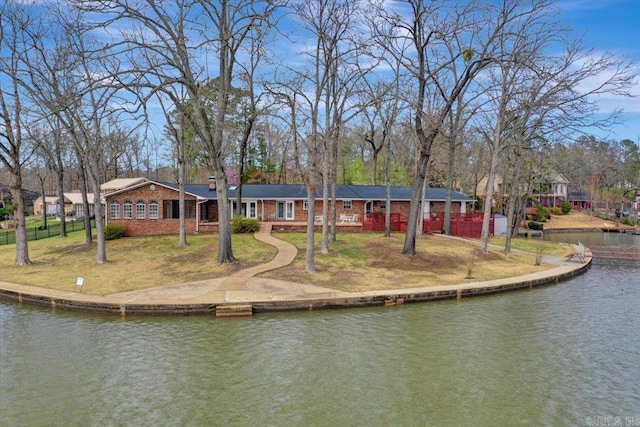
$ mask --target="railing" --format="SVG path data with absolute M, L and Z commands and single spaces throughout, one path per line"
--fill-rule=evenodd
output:
M 481 212 L 471 212 L 469 213 L 451 213 L 450 229 L 451 235 L 456 236 L 475 238 L 480 238 L 484 214 Z M 426 214 L 423 219 L 423 232 L 428 233 L 438 233 L 443 231 L 444 225 L 444 213 L 434 213 Z M 491 214 L 490 223 L 490 234 L 494 234 L 494 216 Z
M 377 212 L 375 213 L 365 213 L 363 220 L 363 231 L 385 231 L 385 213 Z M 391 223 L 390 226 L 392 232 L 402 232 L 406 231 L 406 227 L 408 222 L 408 218 L 398 213 L 391 213 L 390 218 Z
M 46 229 L 42 229 L 41 227 L 27 227 L 27 240 L 30 241 L 38 240 L 46 238 L 55 237 L 60 235 L 61 224 L 58 222 L 53 222 L 48 225 Z M 15 230 L 13 229 L 0 231 L 0 245 L 15 244 Z M 72 232 L 86 229 L 85 228 L 85 221 L 81 219 L 77 221 L 70 221 L 66 223 L 66 232 Z M 91 228 L 95 227 L 95 222 L 91 219 Z

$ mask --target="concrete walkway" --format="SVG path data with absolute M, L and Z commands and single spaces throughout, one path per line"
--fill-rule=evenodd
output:
M 280 268 L 293 262 L 297 254 L 297 249 L 294 245 L 271 236 L 271 223 L 262 223 L 259 232 L 254 234 L 256 239 L 276 247 L 278 252 L 270 262 L 238 271 L 227 277 L 215 279 L 113 294 L 106 296 L 99 296 L 0 282 L 0 298 L 21 302 L 72 310 L 91 311 L 118 314 L 217 314 L 221 308 L 232 306 L 242 306 L 244 315 L 257 312 L 381 305 L 397 305 L 403 303 L 469 297 L 532 287 L 551 283 L 555 283 L 586 271 L 591 263 L 591 257 L 584 263 L 564 258 L 544 256 L 542 262 L 556 267 L 523 276 L 480 282 L 471 282 L 457 285 L 435 286 L 406 289 L 359 292 L 346 292 L 299 283 L 256 277 L 259 273 Z

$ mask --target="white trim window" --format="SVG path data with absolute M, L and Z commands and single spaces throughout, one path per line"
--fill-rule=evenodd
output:
M 146 215 L 146 205 L 144 201 L 142 200 L 138 200 L 136 204 L 136 219 L 145 219 Z
M 132 208 L 133 206 L 131 201 L 129 200 L 125 200 L 123 204 L 123 218 L 126 219 L 130 219 L 133 217 Z
M 149 203 L 149 219 L 158 219 L 159 217 L 159 208 L 158 210 L 159 205 L 157 201 L 155 200 L 150 200 Z
M 276 206 L 277 207 L 276 212 L 276 219 L 294 220 L 294 201 L 277 201 Z
M 303 200 L 303 211 L 308 211 L 309 203 L 308 205 L 308 200 Z
M 343 210 L 351 210 L 352 208 L 352 201 L 350 200 L 343 200 Z
M 119 219 L 120 217 L 120 205 L 118 201 L 116 200 L 112 200 L 110 204 L 110 215 L 111 219 Z
M 240 215 L 249 218 L 258 219 L 257 206 L 257 201 L 243 201 L 241 205 Z M 233 200 L 231 204 L 232 208 L 230 212 L 232 216 L 237 212 L 237 202 Z

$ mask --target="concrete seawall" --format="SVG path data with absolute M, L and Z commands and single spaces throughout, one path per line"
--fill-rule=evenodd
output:
M 218 307 L 227 307 L 235 305 L 251 305 L 253 314 L 280 311 L 329 309 L 372 306 L 389 306 L 411 303 L 465 298 L 518 290 L 558 283 L 587 271 L 591 264 L 592 259 L 588 258 L 586 263 L 580 263 L 555 259 L 556 267 L 528 275 L 482 282 L 473 282 L 455 285 L 439 286 L 381 291 L 356 292 L 352 293 L 335 291 L 324 288 L 313 290 L 311 286 L 278 281 L 269 282 L 272 292 L 263 291 L 252 285 L 258 278 L 248 280 L 249 289 L 239 290 L 221 290 L 199 295 L 189 295 L 188 291 L 180 298 L 139 298 L 108 296 L 96 296 L 0 282 L 0 299 L 64 310 L 90 312 L 117 315 L 214 315 Z M 305 291 L 299 291 L 303 285 Z

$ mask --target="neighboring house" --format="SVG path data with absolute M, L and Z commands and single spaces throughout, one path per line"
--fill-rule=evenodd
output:
M 589 191 L 583 190 L 573 190 L 568 192 L 568 200 L 571 204 L 573 209 L 591 209 L 593 200 Z
M 476 195 L 480 198 L 484 198 L 487 189 L 488 179 L 488 175 L 484 175 L 478 182 L 476 189 Z M 493 186 L 493 191 L 494 197 L 502 194 L 502 189 L 504 180 L 502 176 L 496 175 Z
M 560 206 L 564 201 L 568 200 L 568 187 L 569 181 L 561 174 L 554 171 L 549 171 L 546 175 L 539 178 L 537 183 L 531 191 L 529 198 L 549 207 Z M 503 197 L 504 180 L 502 176 L 496 175 L 495 181 L 493 186 L 494 196 L 493 204 L 496 205 L 496 201 Z M 488 178 L 486 176 L 480 179 L 476 188 L 476 193 L 479 198 L 484 198 L 486 191 Z
M 83 207 L 82 196 L 80 192 L 65 192 L 64 195 L 64 215 L 71 218 L 79 218 L 83 217 Z M 46 209 L 47 215 L 59 215 L 59 207 L 58 202 L 59 198 L 56 196 L 45 196 L 45 204 L 43 205 L 42 197 L 37 198 L 34 205 L 34 215 L 41 215 L 43 209 Z M 89 204 L 90 216 L 93 216 L 94 204 L 94 197 L 92 193 L 88 193 L 87 197 Z
M 568 187 L 569 181 L 560 173 L 553 171 L 549 171 L 548 175 L 542 178 L 541 182 L 537 187 L 536 191 L 531 193 L 531 199 L 537 201 L 544 206 L 551 207 L 560 206 L 563 202 L 568 200 Z
M 35 200 L 39 197 L 39 193 L 29 190 L 22 189 L 22 193 L 25 205 L 25 211 L 27 215 L 33 214 L 34 208 L 34 204 Z M 11 204 L 11 194 L 9 186 L 0 183 L 0 208 L 2 208 L 7 204 Z
M 35 200 L 34 205 L 34 215 L 41 215 L 44 210 L 48 216 L 58 215 L 59 207 L 57 203 L 58 197 L 54 196 L 40 196 Z
M 106 222 L 124 225 L 128 236 L 141 235 L 174 234 L 179 232 L 179 214 L 178 210 L 179 196 L 178 185 L 146 180 L 104 195 L 106 206 Z M 241 215 L 262 221 L 295 224 L 304 228 L 308 215 L 308 204 L 305 186 L 292 184 L 267 184 L 263 185 L 243 185 Z M 363 229 L 363 223 L 385 212 L 386 186 L 338 185 L 336 189 L 337 217 L 341 226 Z M 186 225 L 188 233 L 217 231 L 217 196 L 215 182 L 208 184 L 196 184 L 186 185 Z M 408 217 L 411 194 L 411 187 L 391 187 L 391 212 L 401 219 Z M 446 189 L 428 188 L 425 195 L 424 217 L 429 218 L 432 214 L 444 212 Z M 452 192 L 452 212 L 466 214 L 473 199 L 461 193 Z M 321 188 L 316 195 L 316 224 L 321 221 L 322 209 Z M 237 186 L 229 186 L 229 211 L 234 212 Z

